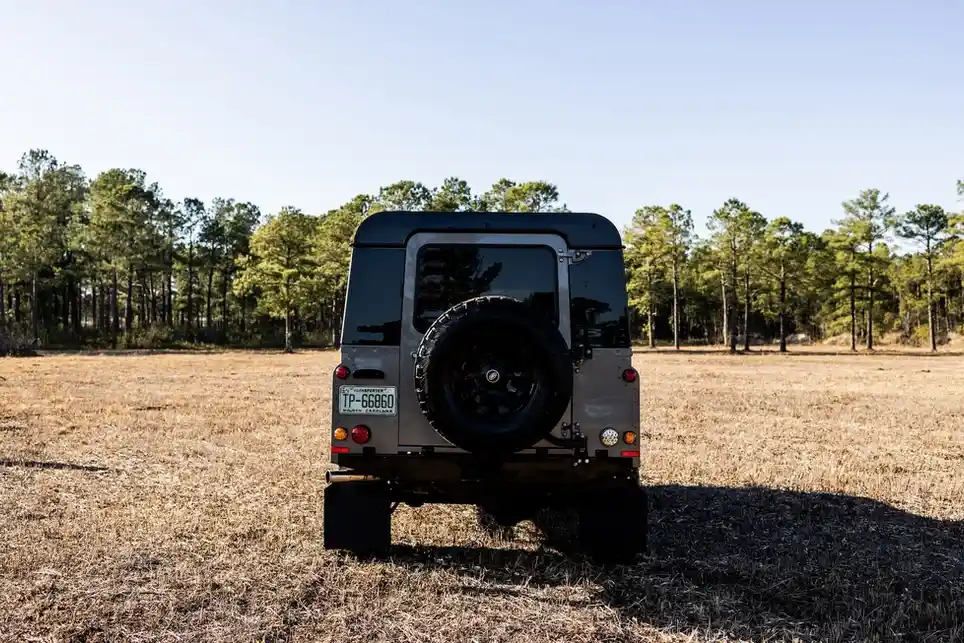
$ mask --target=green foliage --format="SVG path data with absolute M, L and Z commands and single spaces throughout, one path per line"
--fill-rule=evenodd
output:
M 723 334 L 729 336 L 731 350 L 736 350 L 737 334 L 736 320 L 731 317 L 730 312 L 735 312 L 739 294 L 741 294 L 744 305 L 743 325 L 744 349 L 749 350 L 749 329 L 751 305 L 753 299 L 758 255 L 756 251 L 766 225 L 766 220 L 761 214 L 752 210 L 742 201 L 731 197 L 712 214 L 708 222 L 712 242 L 718 259 L 722 290 L 725 292 Z
M 13 272 L 23 269 L 19 260 L 18 243 L 18 227 L 12 211 L 5 205 L 11 197 L 15 186 L 12 176 L 0 172 L 0 285 L 4 278 L 10 278 Z M 4 316 L 0 314 L 0 324 L 4 323 Z M 1 301 L 0 306 L 4 306 Z
M 668 243 L 668 252 L 670 263 L 682 264 L 685 260 L 693 239 L 694 227 L 691 211 L 684 208 L 678 204 L 673 203 L 668 207 L 659 224 L 666 229 L 666 236 Z
M 508 211 L 523 212 L 549 212 L 566 211 L 566 206 L 556 206 L 559 199 L 559 192 L 555 185 L 542 181 L 533 181 L 511 186 L 506 193 L 506 199 L 508 206 Z
M 373 211 L 417 211 L 424 210 L 431 200 L 432 196 L 431 191 L 421 183 L 408 180 L 403 180 L 382 188 L 381 188 L 373 206 Z
M 685 263 L 692 244 L 693 224 L 691 212 L 678 204 L 671 204 L 668 208 L 661 206 L 645 206 L 637 210 L 631 223 L 625 234 L 628 289 L 631 305 L 647 313 L 647 333 L 651 345 L 655 345 L 653 318 L 655 309 L 660 303 L 663 290 L 669 288 L 672 311 L 670 324 L 673 329 L 674 343 L 678 348 L 680 343 L 680 291 Z
M 681 308 L 683 320 L 688 320 L 691 333 L 700 335 L 704 344 L 721 335 L 723 327 L 719 326 L 719 313 L 723 306 L 720 271 L 715 250 L 708 240 L 702 239 L 693 243 L 684 268 L 681 272 Z
M 50 281 L 56 280 L 70 271 L 72 260 L 69 254 L 68 232 L 83 206 L 86 196 L 87 183 L 80 166 L 63 165 L 46 150 L 31 150 L 20 159 L 17 173 L 13 175 L 4 174 L 0 183 L 0 196 L 3 212 L 0 216 L 0 233 L 5 238 L 0 244 L 0 300 L 4 293 L 3 284 L 5 280 L 30 282 L 30 303 L 31 333 L 34 339 L 40 338 L 40 294 Z M 0 325 L 7 324 L 5 306 L 0 302 Z
M 921 347 L 929 345 L 930 339 L 930 326 L 925 323 L 914 328 L 908 343 L 916 347 Z
M 21 329 L 13 327 L 0 329 L 0 357 L 28 357 L 36 355 L 36 341 L 32 339 L 29 333 Z
M 949 218 L 944 209 L 936 205 L 923 204 L 902 215 L 896 223 L 897 233 L 902 237 L 913 241 L 923 248 L 922 258 L 925 264 L 924 283 L 926 295 L 927 323 L 929 330 L 929 342 L 932 350 L 937 350 L 938 339 L 934 316 L 934 292 L 938 285 L 944 264 L 937 261 L 940 248 L 948 239 Z
M 760 269 L 763 296 L 757 298 L 757 307 L 767 318 L 779 320 L 785 331 L 785 318 L 797 311 L 796 318 L 799 322 L 804 315 L 799 314 L 800 303 L 815 285 L 814 275 L 809 269 L 811 255 L 820 248 L 819 238 L 805 231 L 802 225 L 783 216 L 773 220 L 766 226 L 759 244 L 757 262 Z M 780 340 L 786 340 L 784 334 Z
M 178 345 L 174 331 L 166 326 L 153 325 L 143 328 L 135 329 L 125 336 L 125 348 L 153 350 L 164 348 L 170 348 Z
M 665 215 L 665 210 L 660 206 L 644 206 L 636 211 L 632 220 L 624 235 L 625 248 L 624 252 L 628 276 L 627 287 L 631 306 L 641 311 L 651 312 L 658 302 L 658 286 L 665 278 L 665 263 L 668 241 L 665 228 L 661 224 L 661 220 Z
M 915 209 L 905 213 L 896 221 L 896 230 L 899 236 L 913 241 L 922 246 L 927 254 L 937 250 L 941 244 L 945 242 L 947 238 L 949 219 L 947 214 L 942 207 L 929 204 L 917 205 Z
M 353 200 L 330 212 L 323 217 L 312 240 L 312 252 L 314 263 L 317 268 L 314 286 L 317 299 L 334 302 L 335 308 L 340 310 L 343 305 L 344 294 L 347 287 L 348 268 L 351 254 L 351 241 L 355 231 L 360 223 L 372 210 L 372 199 L 366 195 L 357 195 Z
M 887 233 L 896 223 L 894 216 L 895 209 L 888 204 L 889 195 L 875 188 L 861 191 L 857 197 L 843 202 L 843 208 L 846 216 L 840 224 L 857 238 L 859 242 L 868 245 L 868 252 L 872 252 L 875 243 L 886 240 Z
M 542 181 L 528 181 L 520 184 L 506 178 L 502 178 L 494 184 L 479 200 L 477 209 L 492 212 L 564 212 L 569 210 L 565 205 L 558 206 L 559 195 L 558 188 L 553 184 Z
M 479 210 L 494 212 L 507 212 L 512 211 L 508 197 L 508 193 L 511 188 L 515 187 L 516 183 L 506 178 L 502 178 L 495 182 L 491 187 L 481 198 L 479 204 Z
M 79 166 L 65 166 L 44 150 L 31 150 L 20 159 L 18 174 L 8 178 L 3 201 L 6 223 L 14 238 L 6 249 L 11 265 L 20 269 L 22 275 L 33 275 L 57 261 L 66 250 L 68 226 L 85 199 L 86 180 Z
M 479 209 L 477 199 L 473 197 L 471 189 L 466 181 L 455 177 L 448 177 L 443 182 L 442 186 L 432 190 L 427 210 L 443 212 L 467 211 Z
M 312 267 L 310 259 L 311 241 L 317 221 L 296 208 L 285 207 L 276 215 L 269 217 L 265 225 L 255 231 L 250 240 L 251 254 L 242 258 L 240 274 L 236 286 L 238 294 L 259 292 L 259 309 L 270 315 L 282 317 L 289 312 L 293 306 L 305 302 L 310 292 L 306 286 Z
M 97 260 L 103 268 L 113 271 L 129 270 L 135 265 L 145 261 L 156 238 L 157 231 L 151 224 L 151 209 L 156 203 L 156 186 L 146 186 L 146 174 L 139 170 L 111 169 L 100 174 L 90 185 L 90 215 L 88 223 L 81 229 L 79 246 Z
M 296 208 L 285 207 L 277 215 L 269 217 L 265 225 L 256 230 L 251 238 L 250 247 L 251 254 L 241 259 L 239 276 L 235 286 L 236 291 L 239 295 L 258 293 L 258 309 L 271 316 L 286 319 L 286 350 L 291 350 L 291 339 L 290 316 L 294 307 L 310 304 L 311 280 L 314 266 L 311 255 L 312 243 L 318 223 L 317 219 L 308 216 Z
M 867 329 L 865 334 L 867 350 L 872 349 L 875 335 L 874 324 L 877 313 L 874 300 L 881 289 L 881 277 L 886 271 L 888 252 L 878 250 L 887 241 L 888 233 L 895 226 L 894 208 L 888 204 L 889 195 L 874 188 L 861 191 L 856 198 L 842 202 L 845 216 L 840 222 L 840 233 L 849 240 L 855 250 L 853 256 L 855 272 L 862 275 L 866 304 Z

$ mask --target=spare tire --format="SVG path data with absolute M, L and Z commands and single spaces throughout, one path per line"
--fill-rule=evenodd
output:
M 432 427 L 447 441 L 469 452 L 494 456 L 512 453 L 532 446 L 550 433 L 565 413 L 572 395 L 573 385 L 572 363 L 567 343 L 554 325 L 533 313 L 530 307 L 517 299 L 499 296 L 484 296 L 467 300 L 447 310 L 428 328 L 416 351 L 414 375 L 416 393 L 422 412 Z

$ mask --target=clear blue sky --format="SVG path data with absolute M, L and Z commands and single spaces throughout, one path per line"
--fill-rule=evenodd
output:
M 953 182 L 964 177 L 964 3 L 954 0 L 764 2 L 760 1 L 605 2 L 389 0 L 299 1 L 166 0 L 162 2 L 0 0 L 0 60 L 4 61 L 0 107 L 0 166 L 11 171 L 23 151 L 44 146 L 64 161 L 81 164 L 92 175 L 111 166 L 140 167 L 173 198 L 224 196 L 253 201 L 267 211 L 290 203 L 315 214 L 401 178 L 437 184 L 447 175 L 460 175 L 480 191 L 502 176 L 553 181 L 572 210 L 598 211 L 623 226 L 640 204 L 678 202 L 692 209 L 699 224 L 720 202 L 734 195 L 770 217 L 788 215 L 818 232 L 840 215 L 840 202 L 871 186 L 887 191 L 900 211 L 922 201 L 958 208 Z

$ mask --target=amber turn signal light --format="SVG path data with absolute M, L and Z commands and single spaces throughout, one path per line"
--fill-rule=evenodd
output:
M 333 433 L 333 437 L 335 440 L 342 441 L 346 440 L 348 438 L 348 434 L 347 430 L 343 427 L 337 427 Z
M 637 436 L 633 431 L 626 431 L 623 435 L 623 440 L 626 444 L 631 445 L 635 445 Z

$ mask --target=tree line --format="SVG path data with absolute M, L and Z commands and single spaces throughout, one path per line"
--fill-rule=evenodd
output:
M 934 351 L 956 331 L 964 315 L 964 216 L 950 214 L 938 205 L 922 204 L 899 214 L 880 189 L 865 189 L 845 202 L 832 227 L 818 234 L 785 217 L 767 218 L 738 199 L 729 199 L 709 215 L 707 238 L 695 238 L 691 213 L 679 205 L 643 207 L 636 212 L 626 234 L 631 305 L 643 315 L 643 333 L 652 347 L 661 334 L 671 336 L 676 347 L 689 340 L 729 344 L 730 350 L 750 350 L 751 344 L 775 339 L 785 352 L 789 335 L 810 339 L 843 341 L 855 352 L 861 344 L 869 350 L 886 335 L 895 342 L 929 346 Z M 964 182 L 957 181 L 957 193 L 964 197 Z M 899 241 L 910 247 L 902 253 Z
M 353 234 L 361 219 L 380 210 L 567 212 L 556 185 L 543 181 L 517 182 L 502 178 L 483 192 L 474 192 L 466 181 L 451 176 L 434 188 L 413 180 L 398 181 L 318 215 L 289 206 L 268 214 L 251 202 L 224 197 L 204 202 L 197 198 L 172 199 L 140 169 L 113 168 L 88 178 L 80 166 L 63 163 L 44 149 L 26 152 L 13 172 L 0 173 L 0 349 L 21 345 L 148 347 L 204 343 L 252 346 L 337 345 Z M 738 199 L 729 199 L 709 216 L 705 239 L 695 235 L 692 212 L 677 204 L 640 207 L 623 233 L 634 337 L 649 343 L 726 343 L 734 351 L 762 341 L 778 340 L 782 349 L 801 333 L 816 340 L 845 337 L 855 351 L 859 342 L 870 348 L 888 334 L 899 341 L 938 347 L 964 318 L 964 220 L 926 203 L 898 214 L 882 191 L 868 188 L 844 203 L 834 227 L 817 234 L 782 216 L 769 219 Z M 907 240 L 914 248 L 901 253 L 897 240 Z
M 195 197 L 173 200 L 140 169 L 112 168 L 89 179 L 80 166 L 63 163 L 47 151 L 35 149 L 23 155 L 15 172 L 0 173 L 0 340 L 0 348 L 40 341 L 43 345 L 133 347 L 203 343 L 256 346 L 301 343 L 329 345 L 338 343 L 352 236 L 362 218 L 379 210 L 512 211 L 564 211 L 556 186 L 542 181 L 515 182 L 502 178 L 483 193 L 473 193 L 467 182 L 452 176 L 435 188 L 408 179 L 380 188 L 376 194 L 359 194 L 340 207 L 315 217 L 291 206 L 266 215 L 255 204 L 230 198 L 215 198 L 206 203 Z

